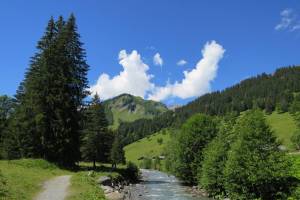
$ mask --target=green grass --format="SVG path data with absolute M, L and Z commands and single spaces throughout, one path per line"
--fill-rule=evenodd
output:
M 297 129 L 297 128 L 296 124 L 292 116 L 288 113 L 280 113 L 274 112 L 270 115 L 266 115 L 267 122 L 268 122 L 274 131 L 275 135 L 282 141 L 283 145 L 287 147 L 290 150 L 294 150 L 294 148 L 290 140 L 290 139 L 293 134 Z
M 141 161 L 137 160 L 141 157 L 151 157 L 158 156 L 162 154 L 166 143 L 170 140 L 170 133 L 166 132 L 164 135 L 161 131 L 150 136 L 128 145 L 124 148 L 125 152 L 125 156 L 127 161 L 131 161 L 139 166 Z M 160 138 L 162 138 L 163 142 L 162 144 L 159 144 L 157 140 Z
M 103 192 L 96 181 L 100 176 L 110 176 L 114 178 L 121 176 L 120 173 L 124 171 L 125 166 L 118 166 L 117 172 L 111 172 L 110 165 L 98 165 L 97 170 L 93 172 L 92 176 L 87 176 L 92 166 L 92 163 L 80 163 L 80 170 L 76 172 L 60 169 L 55 165 L 41 159 L 22 159 L 20 160 L 14 160 L 10 161 L 4 160 L 0 161 L 0 187 L 0 200 L 32 200 L 38 193 L 42 191 L 42 185 L 45 181 L 60 175 L 72 175 L 71 181 L 71 185 L 69 189 L 69 195 L 66 200 L 104 200 L 105 198 Z M 5 180 L 3 185 L 1 180 Z
M 101 175 L 103 175 L 101 173 L 97 173 L 93 176 L 91 177 L 87 175 L 87 172 L 79 172 L 75 174 L 74 174 L 71 179 L 71 184 L 72 186 L 70 190 L 69 189 L 70 194 L 67 198 L 67 200 L 80 200 L 84 199 L 85 200 L 105 200 L 105 197 L 103 192 L 99 187 L 96 182 L 96 178 Z
M 21 160 L 5 161 L 0 161 L 0 169 L 6 181 L 6 185 L 7 189 L 6 197 L 0 197 L 0 199 L 18 200 L 31 200 L 42 188 L 42 183 L 47 180 L 53 177 L 60 175 L 67 174 L 71 174 L 68 171 L 62 170 L 51 164 L 43 160 L 36 160 L 25 159 Z

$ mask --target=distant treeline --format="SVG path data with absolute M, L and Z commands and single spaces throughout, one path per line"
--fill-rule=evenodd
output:
M 177 108 L 174 112 L 170 111 L 159 116 L 153 119 L 141 119 L 134 122 L 124 123 L 121 124 L 118 131 L 126 144 L 130 143 L 153 133 L 165 127 L 174 126 L 178 127 L 191 116 L 197 113 L 202 113 L 214 116 L 215 115 L 224 115 L 228 113 L 233 113 L 238 114 L 249 109 L 256 108 L 267 111 L 265 113 L 271 113 L 276 109 L 281 112 L 285 112 L 290 110 L 295 98 L 296 93 L 300 92 L 300 66 L 291 66 L 277 69 L 274 74 L 266 74 L 264 73 L 255 77 L 247 79 L 237 84 L 222 91 L 218 91 L 206 94 L 200 97 L 184 106 Z

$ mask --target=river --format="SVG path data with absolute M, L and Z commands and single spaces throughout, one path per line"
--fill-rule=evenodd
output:
M 209 200 L 208 198 L 202 197 L 197 197 L 187 192 L 187 187 L 181 185 L 179 181 L 173 176 L 170 176 L 165 173 L 159 171 L 153 170 L 149 170 L 141 169 L 142 177 L 142 183 L 131 186 L 130 191 L 129 198 L 127 199 L 134 200 Z

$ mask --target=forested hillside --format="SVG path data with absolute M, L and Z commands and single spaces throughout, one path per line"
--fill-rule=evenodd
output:
M 155 132 L 163 128 L 171 126 L 175 126 L 179 127 L 186 119 L 197 113 L 202 113 L 210 115 L 218 115 L 220 116 L 229 113 L 239 114 L 241 112 L 254 108 L 258 108 L 266 111 L 268 114 L 272 112 L 276 109 L 280 112 L 285 112 L 289 110 L 292 112 L 298 101 L 297 93 L 300 92 L 300 66 L 278 68 L 273 74 L 266 74 L 264 73 L 255 77 L 247 79 L 237 84 L 222 91 L 218 91 L 206 94 L 200 97 L 184 106 L 177 108 L 174 112 L 170 111 L 152 119 L 143 119 L 135 121 L 131 123 L 122 123 L 119 128 L 119 132 L 126 144 L 137 140 Z
M 140 119 L 150 119 L 159 115 L 167 111 L 167 107 L 162 103 L 149 100 L 145 100 L 140 97 L 138 97 L 128 94 L 123 94 L 108 100 L 104 101 L 103 104 L 105 107 L 105 112 L 110 125 L 114 129 L 118 128 L 119 124 L 123 122 L 131 122 Z

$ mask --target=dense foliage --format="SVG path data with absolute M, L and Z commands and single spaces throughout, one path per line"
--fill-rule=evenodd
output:
M 275 137 L 269 127 L 266 123 L 263 115 L 261 112 L 253 111 L 247 113 L 239 119 L 234 129 L 234 131 L 237 136 L 237 140 L 231 145 L 231 149 L 228 153 L 228 159 L 224 170 L 225 178 L 225 186 L 228 196 L 232 199 L 259 199 L 272 199 L 287 198 L 286 193 L 291 185 L 287 182 L 290 175 L 290 168 L 291 164 L 285 155 L 285 152 L 281 151 Z
M 166 153 L 167 157 L 166 164 L 166 169 L 174 173 L 184 181 L 193 184 L 197 183 L 208 192 L 211 196 L 224 198 L 225 197 L 232 199 L 286 199 L 290 195 L 297 183 L 296 179 L 292 177 L 291 170 L 291 164 L 285 152 L 280 149 L 280 144 L 267 124 L 265 120 L 264 115 L 261 111 L 247 111 L 237 118 L 231 115 L 226 116 L 222 119 L 200 114 L 196 114 L 184 123 L 180 131 L 176 133 L 168 147 Z
M 173 170 L 177 176 L 186 182 L 192 184 L 197 182 L 197 174 L 201 168 L 203 157 L 203 150 L 207 145 L 216 135 L 218 130 L 217 127 L 217 121 L 212 117 L 205 115 L 201 114 L 197 114 L 192 117 L 184 123 L 181 129 L 175 137 L 176 143 L 174 151 L 175 156 L 175 160 L 171 161 Z
M 224 170 L 227 159 L 227 153 L 230 148 L 231 143 L 235 140 L 235 135 L 232 130 L 235 123 L 235 118 L 231 118 L 224 120 L 221 124 L 218 134 L 207 147 L 204 151 L 204 158 L 201 170 L 201 174 L 198 174 L 198 183 L 204 188 L 205 188 L 208 193 L 213 196 L 221 196 L 225 194 L 225 183 Z

